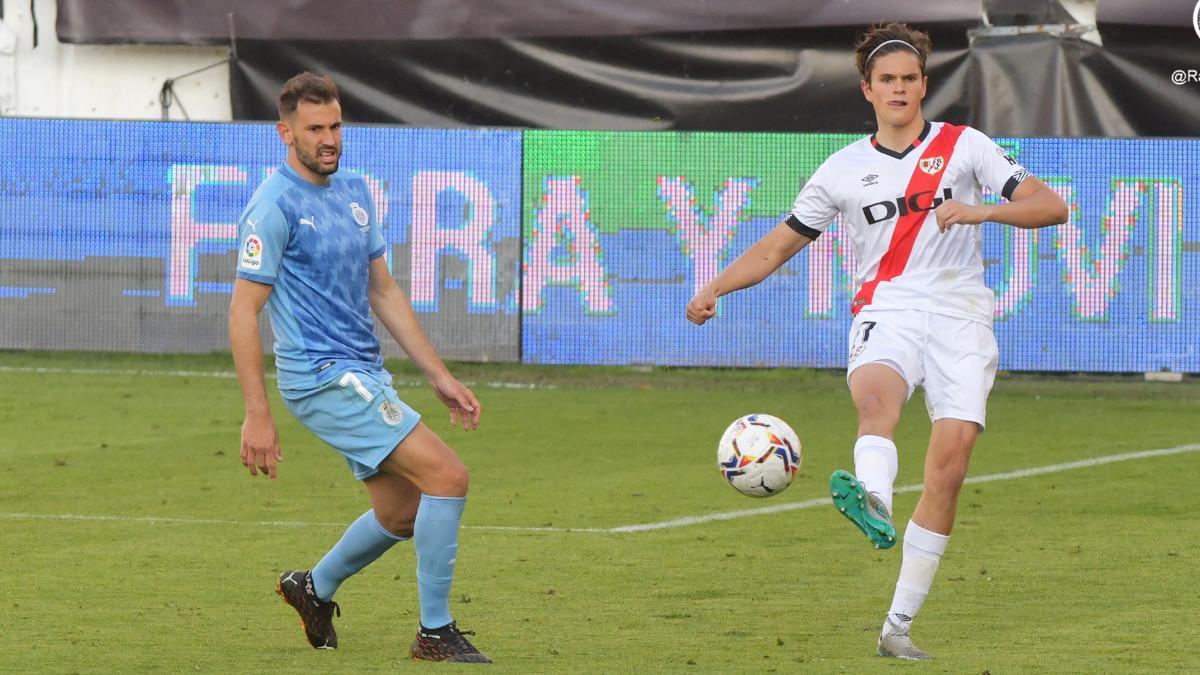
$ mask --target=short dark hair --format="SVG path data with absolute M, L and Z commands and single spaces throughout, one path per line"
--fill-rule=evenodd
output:
M 284 83 L 277 102 L 278 111 L 281 120 L 291 116 L 296 110 L 301 101 L 320 104 L 335 101 L 340 101 L 337 86 L 330 77 L 305 71 L 295 76 Z
M 928 34 L 898 21 L 870 26 L 859 38 L 855 46 L 856 66 L 865 81 L 870 81 L 871 63 L 879 57 L 899 51 L 908 51 L 919 58 L 921 73 L 924 77 L 927 56 L 932 51 L 932 44 Z M 900 40 L 908 45 L 895 42 L 879 47 L 890 40 Z

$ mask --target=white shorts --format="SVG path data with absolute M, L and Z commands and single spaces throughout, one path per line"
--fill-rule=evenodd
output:
M 928 413 L 933 421 L 946 418 L 976 422 L 981 429 L 985 426 L 986 402 L 994 381 L 998 360 L 998 350 L 992 326 L 975 321 L 914 310 L 872 310 L 860 312 L 853 321 L 850 332 L 847 377 L 858 367 L 872 362 L 887 365 L 898 371 L 907 384 L 909 398 L 918 384 L 924 389 Z

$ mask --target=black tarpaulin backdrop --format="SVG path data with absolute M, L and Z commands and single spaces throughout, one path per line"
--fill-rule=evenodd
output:
M 366 41 L 622 35 L 696 31 L 717 31 L 791 27 L 850 26 L 885 20 L 925 23 L 979 23 L 980 0 L 941 0 L 936 3 L 898 3 L 893 0 L 663 0 L 359 0 L 202 0 L 57 0 L 59 40 L 70 43 L 135 43 L 202 44 L 227 43 L 232 23 L 237 36 L 243 39 L 341 41 Z
M 475 125 L 573 129 L 661 130 L 862 130 L 874 123 L 871 108 L 863 101 L 848 48 L 853 31 L 800 31 L 791 29 L 617 37 L 349 43 L 248 41 L 238 43 L 239 58 L 232 79 L 235 118 L 275 119 L 275 101 L 281 81 L 302 69 L 331 74 L 341 87 L 346 118 L 366 122 L 398 122 L 421 126 Z M 965 54 L 965 34 L 958 47 L 939 50 L 929 64 L 933 86 L 928 107 L 937 114 L 957 104 L 953 72 Z
M 1052 29 L 1030 28 L 1015 34 L 983 29 L 980 4 L 958 0 L 926 9 L 874 0 L 854 3 L 838 0 L 801 3 L 779 0 L 740 3 L 615 1 L 610 3 L 437 0 L 403 3 L 363 0 L 351 3 L 320 3 L 310 0 L 253 3 L 213 2 L 203 11 L 182 0 L 59 0 L 59 32 L 78 42 L 150 41 L 213 42 L 228 34 L 230 10 L 237 37 L 230 84 L 235 119 L 275 119 L 275 99 L 282 82 L 302 69 L 330 74 L 342 90 L 346 120 L 426 126 L 503 126 L 569 129 L 785 131 L 866 131 L 874 126 L 873 112 L 860 95 L 851 48 L 855 35 L 865 24 L 886 19 L 907 20 L 933 34 L 934 52 L 929 64 L 930 87 L 924 108 L 928 118 L 971 124 L 993 135 L 1050 136 L 1200 136 L 1200 82 L 1172 83 L 1174 70 L 1200 69 L 1200 38 L 1193 29 L 1192 0 L 1102 0 L 1097 15 L 1103 46 Z M 1017 21 L 1057 21 L 1068 15 L 1051 0 L 988 0 L 989 13 Z M 122 22 L 121 8 L 150 4 L 154 10 Z

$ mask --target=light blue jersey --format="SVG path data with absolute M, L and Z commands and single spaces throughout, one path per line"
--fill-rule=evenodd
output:
M 385 254 L 385 244 L 370 191 L 362 177 L 344 170 L 336 173 L 325 187 L 312 184 L 285 164 L 259 186 L 239 221 L 238 278 L 274 286 L 266 306 L 276 340 L 274 347 L 280 390 L 311 390 L 331 382 L 348 370 L 383 372 L 380 345 L 374 333 L 368 298 L 369 262 Z

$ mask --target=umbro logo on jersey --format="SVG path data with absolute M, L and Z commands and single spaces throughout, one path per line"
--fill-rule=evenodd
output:
M 948 187 L 943 189 L 941 197 L 932 197 L 934 191 L 924 191 L 904 196 L 899 196 L 892 200 L 878 202 L 862 207 L 864 217 L 868 224 L 874 224 L 891 219 L 897 216 L 904 216 L 911 212 L 929 211 L 938 207 L 945 201 L 953 198 L 951 189 Z M 924 195 L 932 195 L 929 200 L 924 200 Z
M 878 175 L 872 173 L 860 179 L 863 184 L 862 187 L 866 187 L 870 186 L 877 185 L 877 180 L 879 177 Z
M 317 229 L 315 222 L 315 217 L 302 217 L 298 220 L 300 225 L 309 225 L 313 230 Z
M 930 175 L 935 175 L 943 169 L 945 163 L 943 157 L 939 156 L 933 157 L 920 158 L 918 165 L 920 170 Z
M 1010 154 L 1006 150 L 1006 149 L 998 145 L 995 145 L 995 150 L 998 155 L 1004 159 L 1011 165 L 1017 165 L 1016 159 Z

